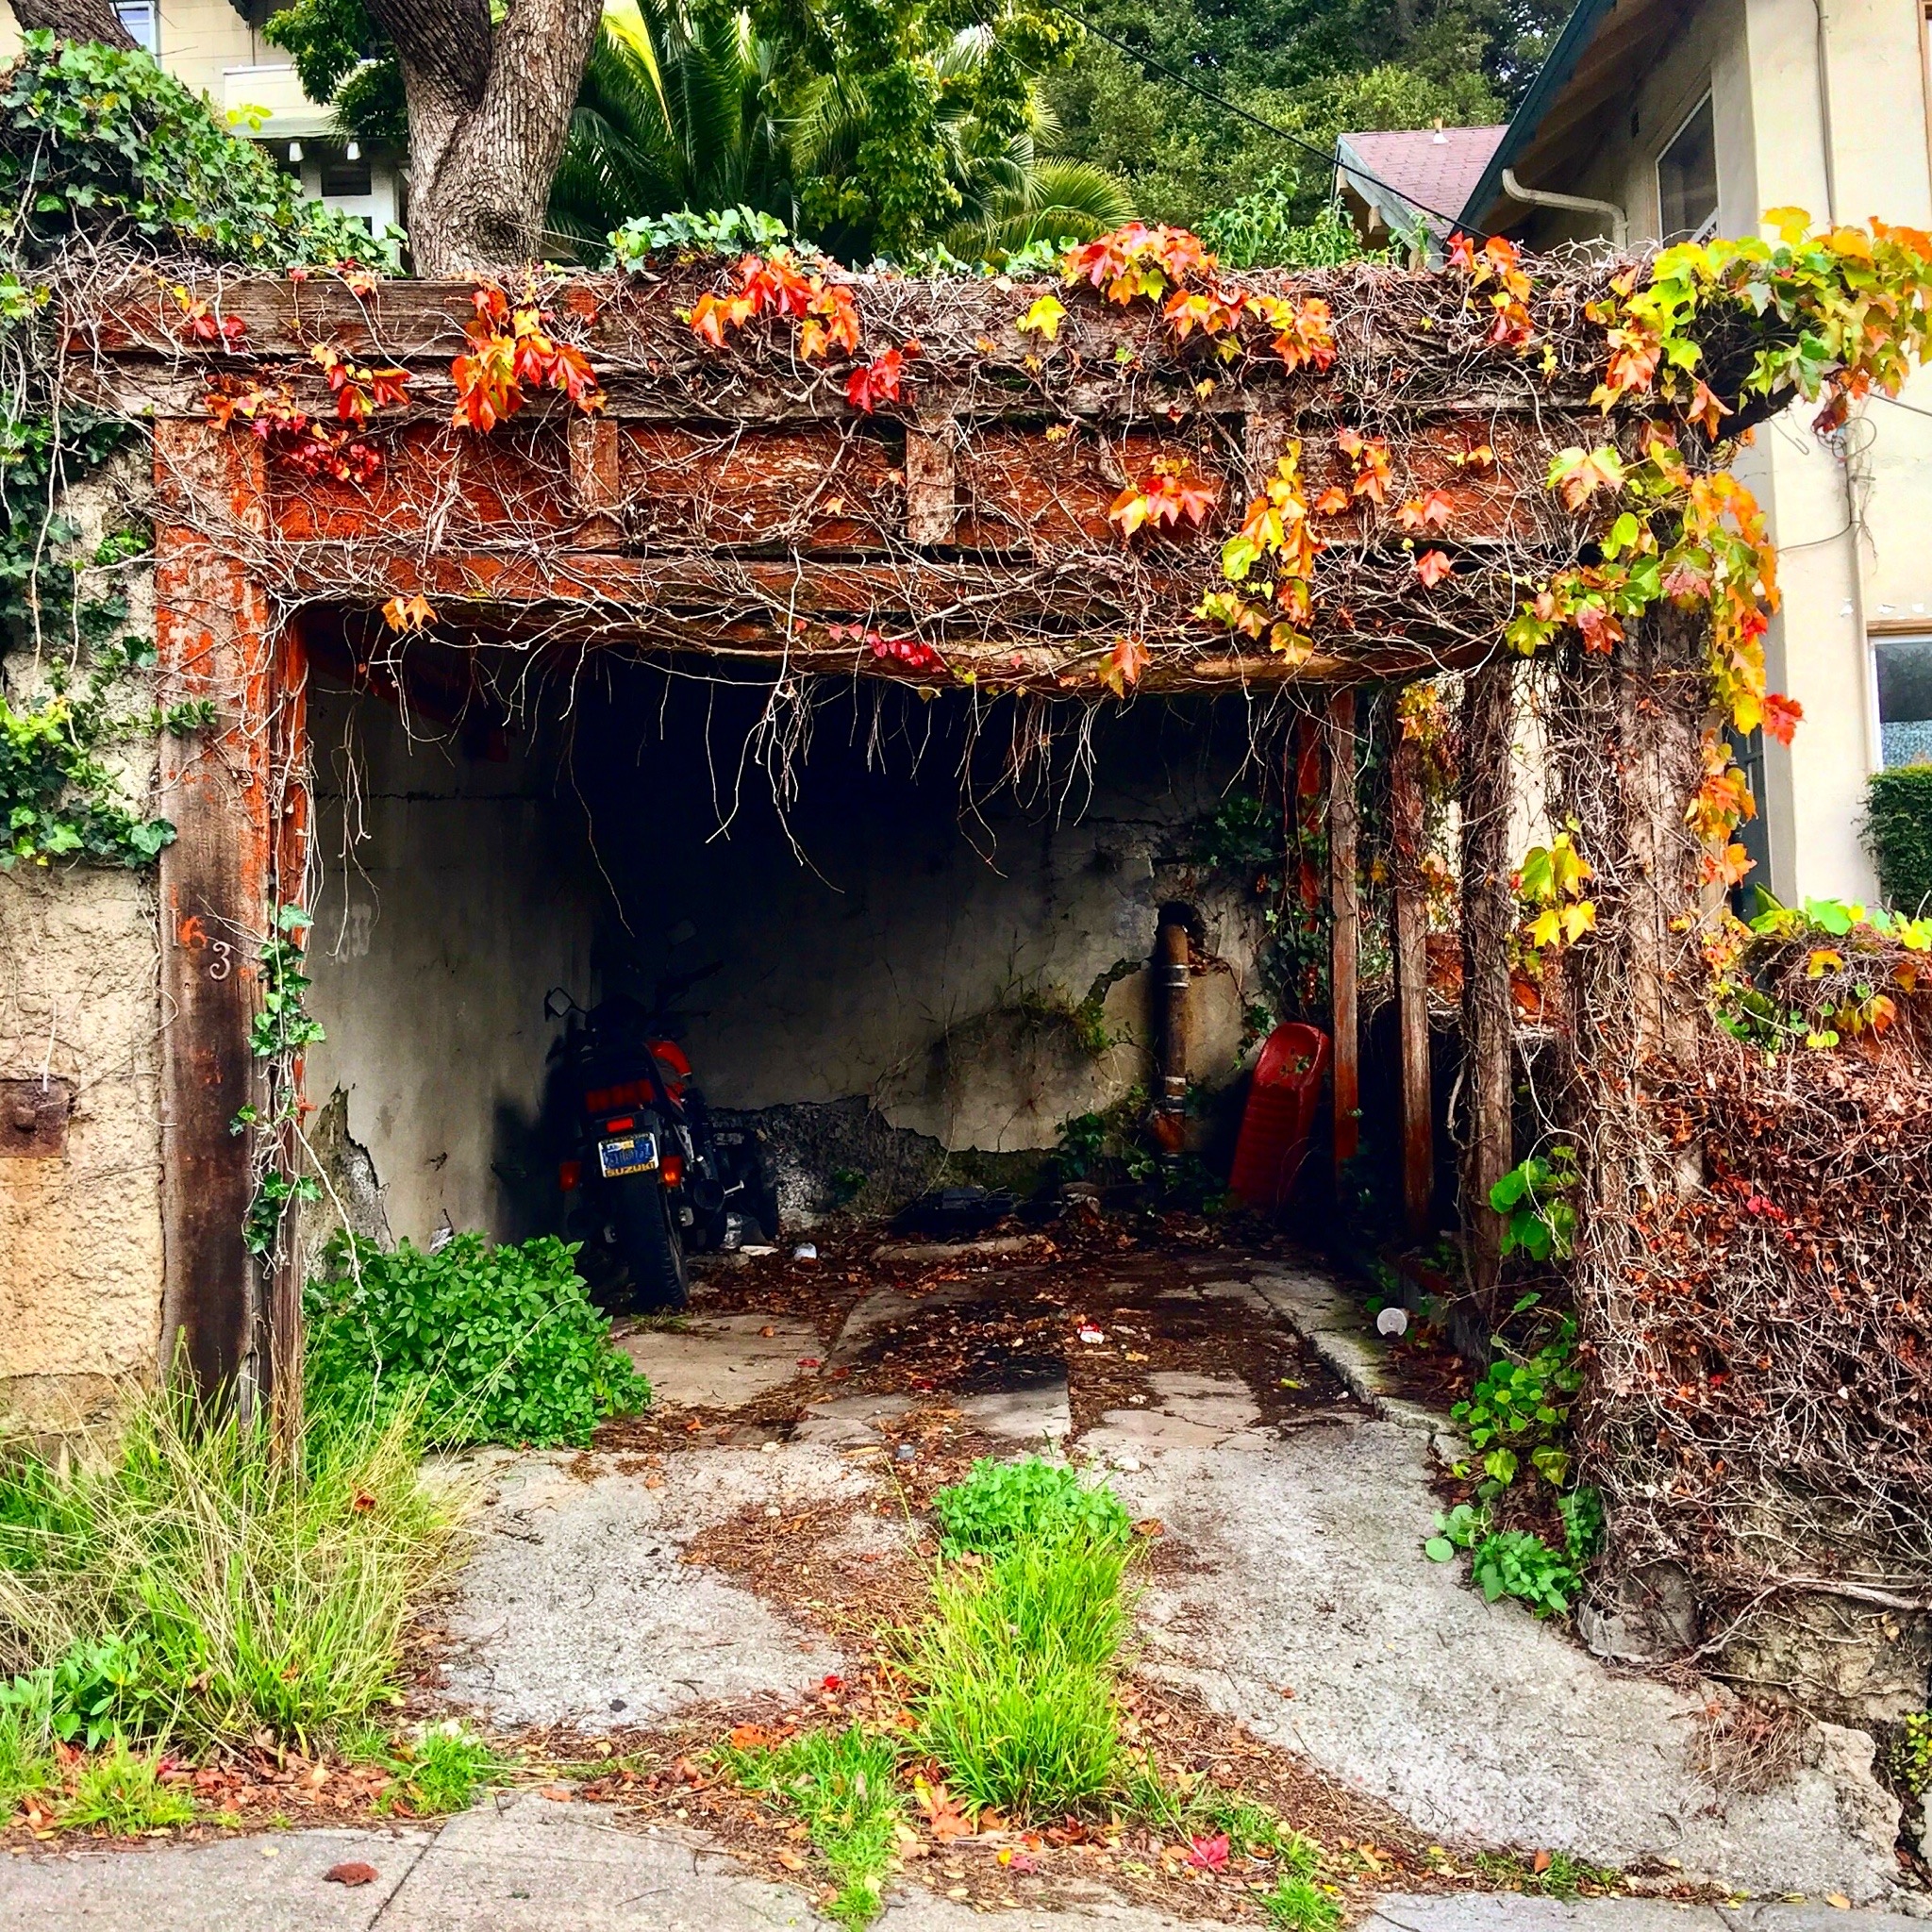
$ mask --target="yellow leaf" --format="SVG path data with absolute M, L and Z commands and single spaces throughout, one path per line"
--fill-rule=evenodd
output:
M 1841 955 L 1832 948 L 1816 948 L 1811 951 L 1807 958 L 1807 977 L 1816 979 L 1827 971 L 1842 968 L 1844 962 Z
M 1794 243 L 1807 238 L 1811 225 L 1811 218 L 1807 210 L 1794 206 L 1781 206 L 1765 211 L 1762 222 L 1774 227 L 1780 240 L 1788 243 Z
M 1586 931 L 1593 928 L 1595 922 L 1595 910 L 1593 902 L 1585 900 L 1562 908 L 1560 915 L 1565 941 L 1574 942 Z
M 1546 908 L 1532 921 L 1527 929 L 1528 941 L 1532 946 L 1540 948 L 1557 943 L 1562 933 L 1558 912 L 1554 908 Z
M 1053 293 L 1044 293 L 1036 299 L 1015 325 L 1021 330 L 1040 333 L 1050 341 L 1057 340 L 1058 328 L 1067 312 L 1063 304 Z

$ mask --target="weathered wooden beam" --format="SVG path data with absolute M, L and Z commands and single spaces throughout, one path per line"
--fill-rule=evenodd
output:
M 905 559 L 894 563 L 635 558 L 609 553 L 554 553 L 547 558 L 398 554 L 369 543 L 352 560 L 370 595 L 346 599 L 331 556 L 302 559 L 277 585 L 292 601 L 353 608 L 420 591 L 432 601 L 443 627 L 534 647 L 561 645 L 658 652 L 687 649 L 744 665 L 782 661 L 792 673 L 877 675 L 950 690 L 969 672 L 981 688 L 1092 695 L 1105 687 L 1114 641 L 1142 614 L 1122 599 L 1122 585 L 1073 573 L 1015 573 L 990 566 Z M 1142 692 L 1230 690 L 1407 677 L 1459 665 L 1486 647 L 1481 638 L 1420 627 L 1410 634 L 1319 634 L 1315 654 L 1300 664 L 1207 634 L 1187 619 L 1197 582 L 1161 575 L 1141 585 L 1165 626 L 1140 632 L 1151 658 L 1137 686 Z M 943 664 L 918 671 L 860 642 L 830 639 L 827 627 L 861 625 L 886 638 L 916 635 L 939 651 Z
M 1330 987 L 1333 1031 L 1333 1081 L 1334 1161 L 1338 1181 L 1346 1163 L 1354 1158 L 1359 1145 L 1359 1055 L 1358 1001 L 1359 908 L 1357 880 L 1358 804 L 1356 788 L 1356 693 L 1352 688 L 1332 692 L 1327 707 L 1327 742 L 1330 778 L 1328 810 L 1330 891 L 1332 922 Z
M 276 839 L 269 768 L 274 643 L 266 600 L 245 565 L 181 519 L 187 498 L 221 504 L 233 525 L 260 533 L 263 490 L 261 449 L 202 422 L 165 421 L 155 426 L 156 484 L 163 506 L 155 532 L 158 702 L 209 701 L 217 723 L 203 733 L 161 736 L 160 810 L 177 830 L 159 863 L 164 1277 L 161 1342 L 163 1373 L 184 1374 L 205 1400 L 230 1398 L 250 1408 L 260 1390 L 258 1272 L 242 1241 L 254 1188 L 252 1134 L 238 1134 L 230 1124 L 259 1096 L 248 1036 L 258 999 L 258 964 Z
M 1429 1232 L 1434 1166 L 1426 946 L 1427 910 L 1419 863 L 1424 828 L 1420 744 L 1406 737 L 1397 745 L 1391 767 L 1391 813 L 1393 854 L 1393 949 L 1398 1008 L 1403 1193 L 1406 1224 L 1411 1240 L 1420 1241 Z
M 1514 1161 L 1511 1097 L 1513 1033 L 1508 942 L 1514 921 L 1509 852 L 1514 705 L 1513 659 L 1499 656 L 1471 674 L 1466 683 L 1461 786 L 1464 1092 L 1467 1120 L 1464 1137 L 1462 1222 L 1468 1244 L 1471 1281 L 1486 1314 L 1492 1317 L 1500 1269 L 1501 1217 L 1489 1206 L 1490 1192 Z

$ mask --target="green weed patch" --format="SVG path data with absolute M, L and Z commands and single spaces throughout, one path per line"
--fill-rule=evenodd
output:
M 799 1812 L 836 1885 L 836 1894 L 823 1909 L 844 1925 L 863 1925 L 877 1914 L 904 1808 L 899 1790 L 898 1750 L 893 1740 L 854 1725 L 840 1733 L 810 1733 L 773 1748 L 720 1749 L 720 1760 L 742 1788 L 778 1800 Z
M 325 1251 L 323 1273 L 306 1291 L 308 1399 L 319 1409 L 365 1418 L 405 1410 L 420 1416 L 425 1441 L 450 1445 L 473 1442 L 587 1446 L 598 1421 L 644 1407 L 650 1385 L 609 1341 L 609 1319 L 592 1305 L 574 1265 L 575 1248 L 549 1236 L 517 1245 L 492 1245 L 478 1234 L 463 1234 L 432 1255 L 405 1240 L 391 1251 L 340 1234 Z

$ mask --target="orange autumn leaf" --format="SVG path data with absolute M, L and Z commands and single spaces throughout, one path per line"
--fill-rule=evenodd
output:
M 1326 515 L 1337 515 L 1347 511 L 1351 501 L 1348 491 L 1339 485 L 1331 485 L 1325 489 L 1315 501 L 1312 508 L 1315 512 Z
M 1424 585 L 1431 588 L 1454 574 L 1454 567 L 1449 558 L 1441 550 L 1431 549 L 1416 558 L 1416 573 Z
M 1124 635 L 1116 641 L 1101 681 L 1119 698 L 1124 698 L 1127 690 L 1137 684 L 1150 660 L 1150 653 L 1138 639 Z
M 382 606 L 382 614 L 389 626 L 395 631 L 411 633 L 419 631 L 435 622 L 437 613 L 427 599 L 419 592 L 407 597 L 393 597 Z
M 1404 503 L 1397 511 L 1397 524 L 1406 530 L 1440 529 L 1447 526 L 1453 513 L 1453 500 L 1447 491 L 1441 489 L 1431 489 L 1423 495 Z

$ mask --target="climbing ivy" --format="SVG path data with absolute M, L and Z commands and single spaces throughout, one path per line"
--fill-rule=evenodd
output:
M 11 211 L 0 260 L 0 654 L 19 653 L 37 668 L 30 695 L 0 687 L 0 868 L 69 861 L 139 867 L 151 863 L 175 835 L 165 819 L 145 814 L 104 753 L 158 731 L 192 732 L 213 722 L 206 701 L 157 710 L 137 701 L 138 677 L 155 662 L 153 641 L 131 632 L 124 575 L 150 547 L 145 526 L 128 521 L 88 552 L 66 508 L 68 492 L 136 437 L 134 425 L 76 405 L 59 391 L 62 345 L 50 291 L 105 251 L 185 252 L 265 268 L 367 255 L 373 246 L 358 224 L 308 201 L 264 153 L 219 126 L 206 104 L 146 56 L 33 32 L 21 58 L 0 79 L 0 195 Z

